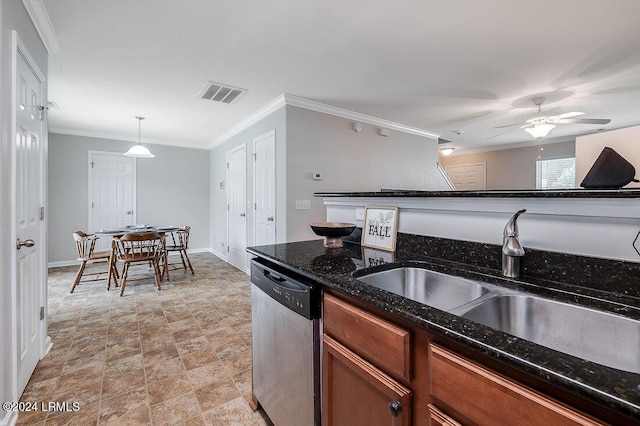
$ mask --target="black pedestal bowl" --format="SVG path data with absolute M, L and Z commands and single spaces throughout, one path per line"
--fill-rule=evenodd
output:
M 318 222 L 310 224 L 313 231 L 316 235 L 325 237 L 324 246 L 330 248 L 338 248 L 343 246 L 342 237 L 350 235 L 356 227 L 356 225 L 352 223 L 336 222 Z

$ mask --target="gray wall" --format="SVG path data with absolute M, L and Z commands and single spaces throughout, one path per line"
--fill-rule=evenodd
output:
M 156 156 L 152 159 L 137 159 L 137 222 L 164 225 L 191 225 L 190 249 L 209 249 L 209 223 L 210 190 L 209 153 L 205 150 L 158 145 L 147 145 Z M 133 142 L 50 133 L 49 141 L 49 262 L 62 262 L 75 259 L 76 255 L 71 234 L 76 230 L 88 230 L 88 150 L 123 153 L 131 146 Z
M 536 160 L 541 152 L 538 146 L 529 146 L 527 147 L 500 150 L 471 154 L 463 154 L 447 157 L 441 156 L 440 161 L 444 167 L 464 164 L 486 162 L 486 180 L 487 190 L 515 189 L 536 189 Z M 575 141 L 544 144 L 543 158 L 554 158 L 575 156 Z
M 258 122 L 240 132 L 222 144 L 211 150 L 211 239 L 211 249 L 225 258 L 227 255 L 226 180 L 226 158 L 227 152 L 241 145 L 246 145 L 247 163 L 247 200 L 251 201 L 253 197 L 253 171 L 252 166 L 253 140 L 258 137 L 270 131 L 275 129 L 277 163 L 282 165 L 285 161 L 286 143 L 286 119 L 285 108 L 283 107 L 270 114 Z M 286 218 L 285 195 L 286 169 L 282 167 L 276 167 L 276 195 L 278 199 L 276 205 L 276 242 L 286 242 Z M 247 209 L 247 244 L 252 246 L 253 238 L 253 223 L 254 217 L 252 209 Z M 220 189 L 220 182 L 225 182 L 224 189 Z
M 322 199 L 312 196 L 316 192 L 349 191 L 378 191 L 382 188 L 426 190 L 443 190 L 448 188 L 444 180 L 437 170 L 436 164 L 438 160 L 437 141 L 412 134 L 390 130 L 388 138 L 379 136 L 377 126 L 363 124 L 363 130 L 357 134 L 352 128 L 353 120 L 287 105 L 287 241 L 296 241 L 319 238 L 310 230 L 309 223 L 326 220 L 326 210 Z M 311 200 L 311 210 L 295 210 L 295 200 Z M 312 179 L 312 172 L 322 172 L 325 180 L 317 181 Z
M 17 367 L 11 365 L 11 356 L 14 350 L 11 344 L 11 313 L 13 308 L 10 304 L 12 300 L 11 289 L 12 276 L 16 267 L 12 261 L 12 255 L 15 251 L 15 243 L 11 237 L 11 209 L 12 205 L 11 188 L 12 146 L 14 139 L 14 135 L 10 134 L 11 104 L 11 87 L 12 83 L 11 66 L 11 58 L 13 53 L 11 47 L 11 31 L 16 30 L 42 72 L 47 75 L 47 53 L 23 6 L 22 2 L 18 0 L 1 0 L 0 5 L 0 190 L 0 283 L 2 283 L 0 293 L 0 339 L 2 343 L 0 351 L 0 367 L 3 379 L 0 385 L 0 401 L 15 401 L 17 396 L 12 394 L 11 372 Z M 0 423 L 6 420 L 6 411 L 0 411 Z
M 326 220 L 326 210 L 321 199 L 313 196 L 313 192 L 334 191 L 378 191 L 382 188 L 423 189 L 443 190 L 447 188 L 444 180 L 437 170 L 437 145 L 435 140 L 391 130 L 388 138 L 377 135 L 377 127 L 365 124 L 361 133 L 352 131 L 352 121 L 347 119 L 292 106 L 284 106 L 211 151 L 212 249 L 226 257 L 226 190 L 219 189 L 220 182 L 225 180 L 226 153 L 236 147 L 246 143 L 247 155 L 247 200 L 252 201 L 253 173 L 250 160 L 253 148 L 253 139 L 271 130 L 276 130 L 276 206 L 276 241 L 280 242 L 313 239 L 319 238 L 310 230 L 309 223 Z M 250 208 L 247 212 L 247 245 L 253 245 L 253 213 Z M 311 210 L 295 210 L 295 200 L 311 200 Z M 312 172 L 323 172 L 324 180 L 316 181 L 311 178 Z

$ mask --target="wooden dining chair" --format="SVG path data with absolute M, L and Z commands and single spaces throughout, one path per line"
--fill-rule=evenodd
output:
M 167 237 L 166 246 L 167 253 L 176 252 L 180 255 L 181 263 L 179 262 L 167 263 L 172 270 L 179 269 L 180 264 L 184 270 L 190 269 L 192 274 L 195 274 L 187 252 L 189 241 L 190 226 L 184 226 L 178 230 L 170 233 L 170 239 Z
M 87 234 L 80 230 L 73 232 L 73 237 L 75 242 L 77 253 L 77 259 L 81 264 L 69 292 L 73 293 L 76 287 L 80 282 L 99 281 L 104 273 L 109 277 L 109 268 L 111 268 L 112 275 L 115 281 L 117 287 L 118 272 L 114 265 L 109 263 L 111 252 L 110 250 L 95 251 L 96 242 L 100 237 L 94 234 Z M 107 270 L 100 270 L 96 272 L 89 273 L 85 273 L 85 269 L 88 263 L 107 263 Z M 107 281 L 107 289 L 109 284 Z
M 120 296 L 123 296 L 130 266 L 137 264 L 151 265 L 154 271 L 155 284 L 157 289 L 160 290 L 161 271 L 160 266 L 161 261 L 164 254 L 164 236 L 156 232 L 148 232 L 144 233 L 127 233 L 120 237 L 114 237 L 114 241 L 116 246 L 116 261 L 123 263 L 124 267 L 120 281 Z

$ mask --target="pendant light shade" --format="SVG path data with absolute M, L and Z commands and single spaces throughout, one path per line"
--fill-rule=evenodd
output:
M 131 147 L 124 155 L 127 156 L 143 158 L 153 158 L 156 156 L 150 152 L 150 150 L 141 144 L 141 121 L 145 119 L 145 117 L 138 116 L 134 117 L 139 121 L 138 125 L 139 129 L 138 136 L 138 144 Z

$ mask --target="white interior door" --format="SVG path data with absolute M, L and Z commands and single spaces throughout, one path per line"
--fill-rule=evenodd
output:
M 16 299 L 15 332 L 17 355 L 17 386 L 18 396 L 22 393 L 41 355 L 41 345 L 45 331 L 42 326 L 41 307 L 46 303 L 46 295 L 42 296 L 42 288 L 46 289 L 45 251 L 46 239 L 44 229 L 44 169 L 45 165 L 43 139 L 44 130 L 43 119 L 44 77 L 25 53 L 18 49 L 16 68 L 16 104 L 15 185 L 14 224 L 16 232 Z
M 254 205 L 254 245 L 259 245 L 274 244 L 276 239 L 275 214 L 275 204 L 276 200 L 275 191 L 275 129 L 266 134 L 254 139 L 254 183 L 253 187 Z
M 246 252 L 247 241 L 246 220 L 246 149 L 244 145 L 227 152 L 227 241 L 228 261 L 232 264 L 243 270 L 248 270 L 248 256 Z
M 457 190 L 486 190 L 486 163 L 482 163 L 464 164 L 452 166 L 447 166 L 445 170 L 447 174 Z
M 87 232 L 91 233 L 104 228 L 120 228 L 135 224 L 137 215 L 135 210 L 136 198 L 136 187 L 135 158 L 116 153 L 109 153 L 93 151 L 89 151 L 89 228 Z M 110 244 L 110 238 L 101 238 L 98 243 L 100 249 L 108 249 Z

